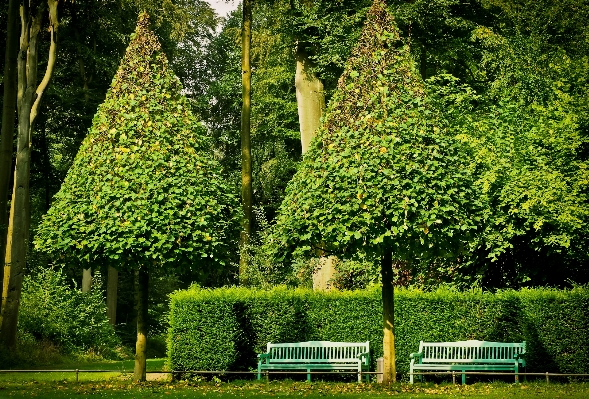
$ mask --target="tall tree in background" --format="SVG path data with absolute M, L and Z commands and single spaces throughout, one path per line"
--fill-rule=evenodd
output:
M 414 259 L 438 256 L 457 257 L 467 238 L 467 233 L 479 224 L 477 193 L 473 192 L 468 160 L 461 151 L 460 143 L 448 133 L 435 109 L 428 101 L 424 86 L 407 46 L 400 39 L 399 32 L 392 17 L 381 0 L 376 0 L 369 12 L 360 39 L 347 63 L 336 90 L 327 109 L 323 124 L 288 188 L 268 244 L 286 260 L 293 255 L 312 256 L 317 249 L 333 254 L 353 256 L 359 253 L 368 253 L 380 259 L 382 280 L 383 314 L 384 382 L 396 381 L 394 339 L 394 318 L 393 263 L 401 265 Z
M 244 252 L 249 244 L 252 232 L 253 224 L 253 199 L 252 176 L 251 135 L 251 126 L 250 122 L 251 110 L 251 61 L 250 57 L 252 28 L 252 0 L 244 0 L 242 7 L 243 16 L 242 23 L 242 100 L 241 123 L 241 145 L 242 167 L 242 194 L 243 224 L 240 241 L 240 251 Z M 243 253 L 240 257 L 240 275 L 244 272 L 247 267 L 247 259 Z
M 10 182 L 10 176 L 12 169 L 12 156 L 14 132 L 16 113 L 17 89 L 17 78 L 18 32 L 18 20 L 19 0 L 10 0 L 8 7 L 5 58 L 3 84 L 2 123 L 0 138 L 0 259 L 4 259 L 6 247 L 6 234 L 8 222 L 8 215 L 7 211 L 8 197 Z M 3 283 L 4 267 L 0 267 L 0 283 Z M 2 285 L 0 285 L 0 293 L 2 290 Z
M 17 97 L 18 121 L 17 147 L 13 189 L 6 244 L 2 301 L 0 340 L 7 347 L 13 347 L 16 343 L 16 332 L 23 275 L 26 264 L 30 222 L 30 197 L 29 188 L 31 153 L 31 139 L 34 123 L 38 115 L 41 99 L 52 78 L 57 55 L 58 7 L 59 0 L 47 0 L 47 2 L 42 2 L 35 7 L 26 0 L 21 5 L 21 27 L 20 50 L 18 61 L 18 93 Z M 46 70 L 40 84 L 37 79 L 37 68 L 39 60 L 38 47 L 39 36 L 46 13 L 49 17 L 48 29 L 50 36 L 50 43 Z
M 322 81 L 312 72 L 313 64 L 304 50 L 297 46 L 296 59 L 296 69 L 295 82 L 301 138 L 301 151 L 303 155 L 306 152 L 313 137 L 315 132 L 319 126 L 321 117 L 325 107 L 325 95 Z
M 236 241 L 240 218 L 237 199 L 223 178 L 219 164 L 212 157 L 203 126 L 193 115 L 178 79 L 173 73 L 155 35 L 150 31 L 147 14 L 141 14 L 138 26 L 105 100 L 94 117 L 93 124 L 62 186 L 37 231 L 36 247 L 56 259 L 61 258 L 82 266 L 90 264 L 109 264 L 121 270 L 132 271 L 136 276 L 137 339 L 136 344 L 135 380 L 145 381 L 147 329 L 147 303 L 149 274 L 159 271 L 192 272 L 203 279 L 208 275 L 224 276 L 231 271 L 227 260 Z

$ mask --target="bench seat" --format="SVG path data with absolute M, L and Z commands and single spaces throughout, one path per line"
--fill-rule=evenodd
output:
M 452 342 L 426 342 L 420 341 L 419 352 L 410 354 L 410 383 L 414 383 L 414 371 L 457 371 L 461 372 L 472 371 L 514 371 L 516 383 L 518 379 L 519 367 L 525 367 L 525 361 L 524 357 L 526 346 L 525 341 L 520 343 L 507 343 L 472 340 Z M 462 373 L 462 383 L 466 384 L 466 375 Z
M 318 371 L 353 370 L 358 372 L 358 381 L 361 381 L 361 372 L 368 371 L 370 362 L 369 347 L 369 342 L 356 343 L 323 341 L 310 341 L 306 342 L 286 343 L 267 343 L 267 352 L 258 355 L 258 379 L 261 379 L 262 371 L 277 370 L 307 370 L 307 381 L 311 381 L 311 371 Z

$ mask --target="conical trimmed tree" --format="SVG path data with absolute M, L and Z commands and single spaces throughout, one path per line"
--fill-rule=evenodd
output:
M 36 248 L 64 261 L 74 262 L 85 268 L 93 264 L 108 264 L 120 269 L 135 270 L 137 278 L 136 304 L 138 311 L 135 380 L 145 380 L 147 293 L 148 272 L 160 268 L 180 272 L 190 270 L 207 274 L 229 266 L 228 257 L 237 247 L 240 222 L 239 199 L 222 177 L 220 166 L 213 158 L 202 126 L 192 114 L 187 100 L 181 93 L 181 84 L 170 68 L 156 36 L 149 30 L 149 17 L 144 13 L 139 17 L 138 25 L 104 102 L 99 108 L 89 131 L 61 188 L 39 227 L 35 241 Z
M 347 64 L 326 112 L 326 117 L 289 186 L 268 244 L 286 262 L 291 253 L 312 256 L 318 248 L 326 253 L 350 257 L 360 252 L 369 253 L 380 259 L 383 285 L 384 382 L 395 381 L 393 261 L 399 264 L 435 256 L 456 256 L 471 230 L 475 229 L 477 201 L 473 193 L 467 158 L 461 155 L 459 142 L 444 128 L 439 114 L 428 100 L 424 83 L 419 76 L 407 45 L 402 42 L 393 18 L 382 0 L 376 0 L 368 13 L 361 37 Z

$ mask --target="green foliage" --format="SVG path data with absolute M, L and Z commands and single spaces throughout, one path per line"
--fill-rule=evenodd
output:
M 519 287 L 529 285 L 549 285 L 564 286 L 570 280 L 582 283 L 587 281 L 587 236 L 585 227 L 589 216 L 587 185 L 589 179 L 586 155 L 587 143 L 585 110 L 587 101 L 580 99 L 575 86 L 565 83 L 572 79 L 584 85 L 572 63 L 565 62 L 560 65 L 568 71 L 556 71 L 562 78 L 561 85 L 544 76 L 535 76 L 524 70 L 511 69 L 497 78 L 497 89 L 481 96 L 449 75 L 438 76 L 430 80 L 430 91 L 439 108 L 443 108 L 449 129 L 460 141 L 471 162 L 471 174 L 477 177 L 473 184 L 473 188 L 484 207 L 480 233 L 471 244 L 473 256 L 465 259 L 459 264 L 447 267 L 449 279 L 456 282 L 456 275 L 469 277 L 464 282 L 475 282 L 485 287 Z
M 80 354 L 91 352 L 97 355 L 106 357 L 113 356 L 116 348 L 120 343 L 106 315 L 106 308 L 103 297 L 103 292 L 95 289 L 87 293 L 82 293 L 79 289 L 70 287 L 66 278 L 61 270 L 45 269 L 32 276 L 25 276 L 23 283 L 23 289 L 19 315 L 19 335 L 24 336 L 31 335 L 38 341 L 48 341 L 61 348 L 65 353 Z M 94 275 L 95 285 L 100 286 L 100 275 Z
M 300 139 L 295 92 L 293 85 L 295 66 L 292 50 L 283 34 L 277 31 L 277 21 L 282 21 L 283 6 L 255 3 L 253 14 L 253 32 L 251 54 L 251 61 L 254 72 L 252 76 L 252 106 L 251 125 L 253 168 L 254 202 L 272 220 L 282 198 L 285 186 L 296 170 L 296 163 L 300 157 Z M 192 78 L 200 83 L 202 91 L 194 94 L 198 111 L 207 127 L 216 155 L 229 178 L 238 190 L 241 184 L 240 114 L 241 110 L 241 10 L 239 9 L 229 15 L 220 32 L 207 44 L 205 62 L 207 68 Z
M 392 17 L 377 1 L 370 12 L 360 40 L 347 64 L 320 128 L 297 173 L 289 185 L 277 219 L 276 230 L 267 242 L 284 256 L 289 251 L 312 253 L 312 246 L 318 245 L 328 252 L 343 253 L 352 256 L 358 252 L 377 253 L 392 252 L 396 258 L 409 260 L 434 256 L 456 256 L 472 230 L 476 229 L 481 220 L 475 212 L 481 205 L 473 191 L 468 161 L 462 152 L 460 144 L 445 127 L 440 116 L 428 101 L 424 85 L 417 73 L 407 45 L 402 42 Z
M 373 361 L 382 355 L 382 318 L 380 289 L 376 287 L 362 291 L 313 292 L 309 290 L 278 287 L 268 291 L 228 288 L 213 290 L 191 289 L 174 293 L 171 297 L 170 327 L 168 339 L 168 360 L 173 370 L 240 370 L 256 367 L 256 353 L 265 352 L 267 342 L 294 342 L 310 340 L 353 341 L 370 341 Z M 402 373 L 408 372 L 411 353 L 418 349 L 419 341 L 451 341 L 471 339 L 511 342 L 527 341 L 528 372 L 564 372 L 585 373 L 589 371 L 589 352 L 585 344 L 589 337 L 588 320 L 585 310 L 589 300 L 589 289 L 581 287 L 566 291 L 541 290 L 504 291 L 494 294 L 477 291 L 463 292 L 442 289 L 432 292 L 404 289 L 395 292 L 395 326 L 398 370 Z
M 181 92 L 181 84 L 170 69 L 156 37 L 149 31 L 147 14 L 141 14 L 138 26 L 105 100 L 99 108 L 89 132 L 62 186 L 37 232 L 36 248 L 58 258 L 64 258 L 80 263 L 100 262 L 131 269 L 140 264 L 158 267 L 170 265 L 180 270 L 208 271 L 206 266 L 214 265 L 217 271 L 227 265 L 239 225 L 238 200 L 223 178 L 220 166 L 211 156 L 203 127 L 192 114 L 188 102 Z

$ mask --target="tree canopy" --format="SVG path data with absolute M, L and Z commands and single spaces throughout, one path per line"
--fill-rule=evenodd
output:
M 391 252 L 399 259 L 412 259 L 430 255 L 456 256 L 461 240 L 476 227 L 478 220 L 470 211 L 480 206 L 472 190 L 472 177 L 467 166 L 470 160 L 463 158 L 458 141 L 449 135 L 442 119 L 427 98 L 426 91 L 409 51 L 409 46 L 402 41 L 393 18 L 381 5 L 370 11 L 360 39 L 347 63 L 327 110 L 323 124 L 295 176 L 289 184 L 277 221 L 273 243 L 287 252 L 294 250 L 311 254 L 314 246 L 329 252 L 352 255 L 358 251 L 382 253 Z
M 139 265 L 170 266 L 180 269 L 193 268 L 204 269 L 205 265 L 223 266 L 235 238 L 234 234 L 238 226 L 238 200 L 222 177 L 220 165 L 213 159 L 203 126 L 195 118 L 186 99 L 181 92 L 181 84 L 170 69 L 157 39 L 150 30 L 147 15 L 142 13 L 138 26 L 104 101 L 95 116 L 92 125 L 61 188 L 38 229 L 35 243 L 38 249 L 78 263 L 105 262 L 121 268 L 134 268 Z

